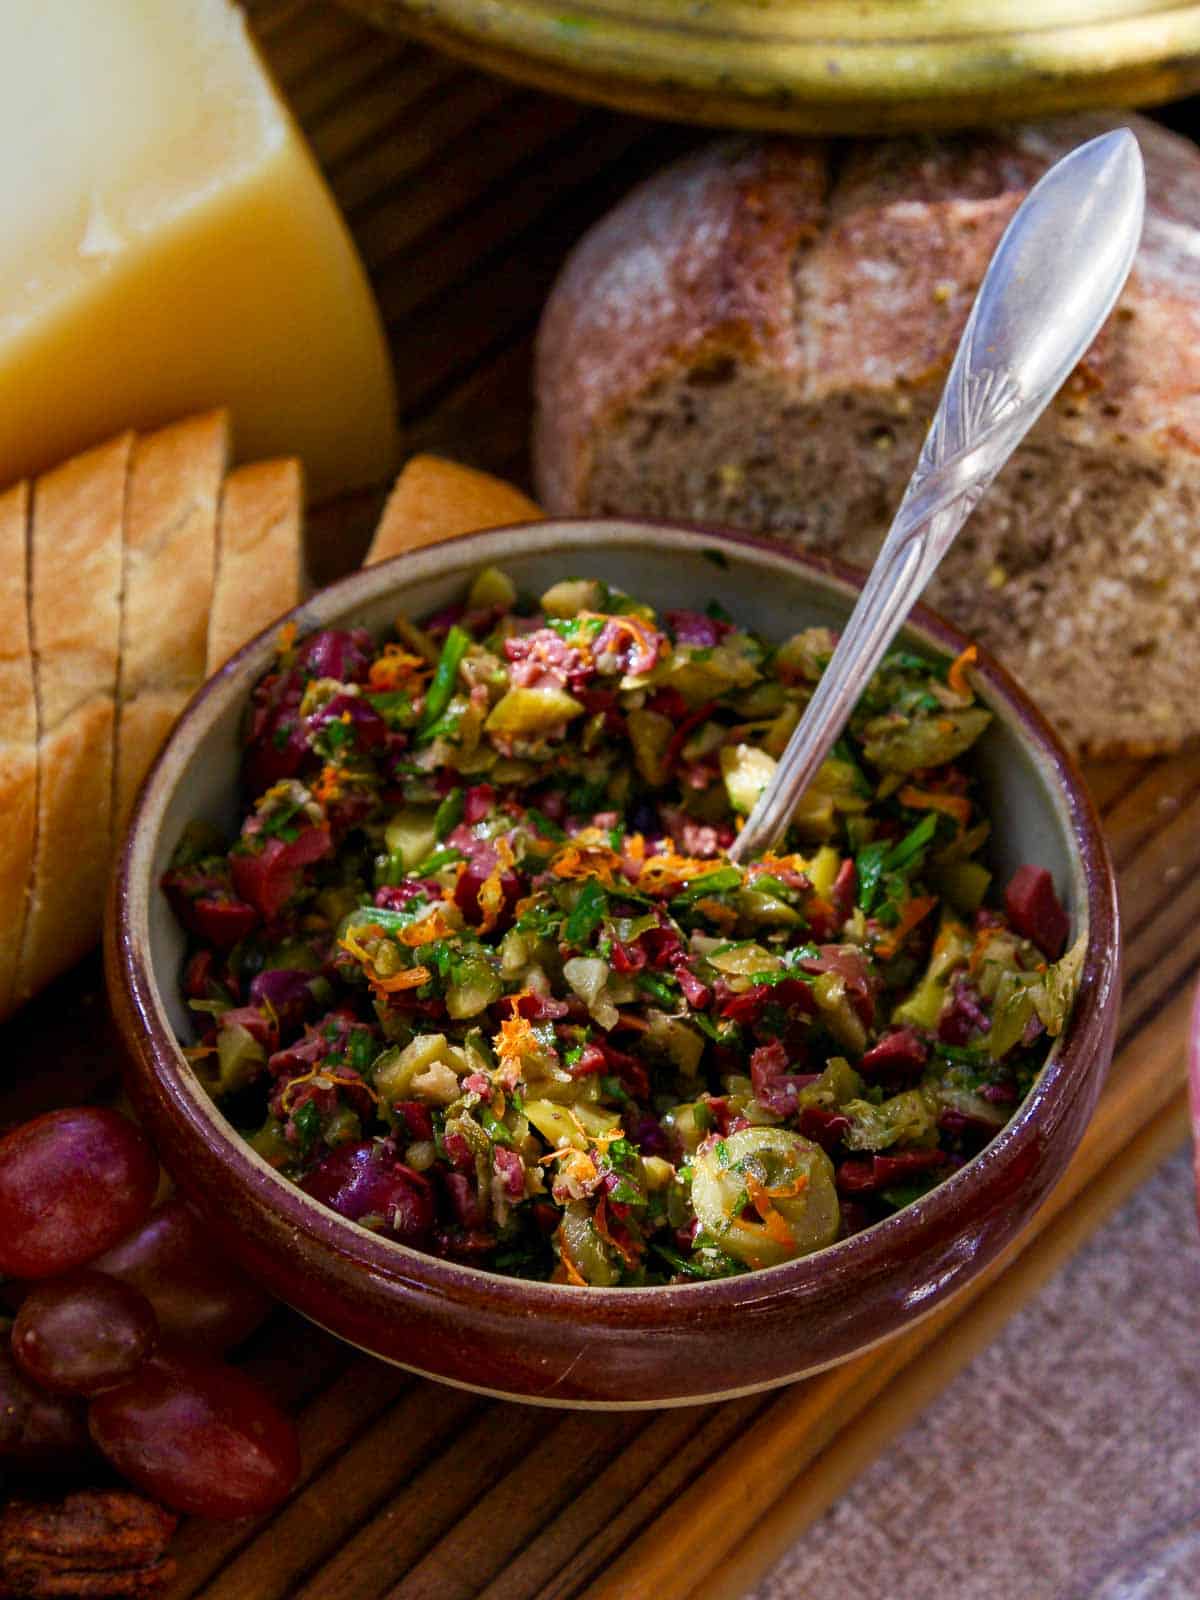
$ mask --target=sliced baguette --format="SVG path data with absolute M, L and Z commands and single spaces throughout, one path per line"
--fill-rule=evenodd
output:
M 491 475 L 427 453 L 412 457 L 398 476 L 365 559 L 366 566 L 463 534 L 514 523 L 541 520 L 545 516 L 540 507 L 514 487 Z
M 241 467 L 225 479 L 218 524 L 215 578 L 207 641 L 207 673 L 211 675 L 257 632 L 301 600 L 303 588 L 302 536 L 303 476 L 299 460 L 285 459 Z
M 4 820 L 0 833 L 0 1017 L 7 1016 L 12 1009 L 28 902 L 35 838 L 37 770 L 37 730 L 32 653 L 29 634 L 28 529 L 30 497 L 28 484 L 21 483 L 0 497 L 0 811 Z
M 74 459 L 36 480 L 32 505 L 30 612 L 38 736 L 37 816 L 29 906 L 22 939 L 16 993 L 23 1000 L 83 956 L 95 942 L 100 925 L 111 852 L 112 761 L 115 695 L 117 683 L 122 575 L 122 529 L 133 436 L 128 433 Z
M 191 694 L 205 679 L 207 660 L 208 621 L 213 591 L 218 503 L 229 451 L 228 414 L 217 411 L 182 421 L 137 440 L 133 453 L 125 534 L 125 580 L 122 622 L 114 806 L 117 839 L 124 832 L 139 785 Z

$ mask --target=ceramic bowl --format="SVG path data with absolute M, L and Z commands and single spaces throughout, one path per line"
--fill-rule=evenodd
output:
M 547 1404 L 631 1407 L 730 1397 L 795 1380 L 896 1335 L 968 1284 L 1022 1228 L 1064 1169 L 1094 1106 L 1112 1050 L 1119 990 L 1118 916 L 1112 870 L 1087 792 L 1046 723 L 1003 670 L 983 655 L 975 673 L 981 697 L 996 715 L 977 752 L 994 834 L 993 865 L 1000 881 L 1026 860 L 1051 869 L 1077 931 L 1087 930 L 1087 959 L 1075 1011 L 1030 1096 L 991 1144 L 926 1197 L 870 1229 L 809 1257 L 741 1277 L 683 1286 L 601 1290 L 512 1280 L 421 1254 L 372 1234 L 306 1197 L 247 1147 L 202 1090 L 176 1041 L 190 1030 L 178 986 L 185 941 L 157 885 L 186 822 L 199 817 L 234 830 L 240 727 L 251 686 L 273 658 L 277 626 L 247 646 L 192 699 L 145 785 L 115 875 L 107 949 L 109 988 L 129 1057 L 128 1090 L 179 1185 L 204 1211 L 229 1252 L 274 1292 L 316 1322 L 370 1352 L 431 1377 L 499 1395 Z M 804 625 L 840 625 L 860 580 L 842 569 L 747 538 L 627 520 L 552 521 L 470 536 L 353 574 L 291 613 L 299 632 L 361 624 L 381 633 L 401 610 L 417 618 L 460 598 L 469 577 L 484 564 L 501 564 L 523 590 L 539 592 L 565 575 L 595 575 L 660 605 L 701 606 L 713 596 L 768 638 L 784 638 Z M 909 647 L 957 654 L 966 641 L 947 624 L 921 610 L 908 630 Z

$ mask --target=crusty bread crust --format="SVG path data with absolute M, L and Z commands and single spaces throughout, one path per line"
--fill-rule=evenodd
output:
M 28 625 L 28 522 L 30 498 L 28 485 L 22 482 L 0 497 L 0 815 L 4 820 L 0 832 L 0 1019 L 11 1012 L 29 896 L 35 833 L 37 764 L 37 724 L 34 695 L 33 664 Z
M 567 263 L 544 311 L 536 357 L 535 467 L 539 491 L 550 513 L 644 513 L 742 527 L 869 564 L 902 492 L 978 284 L 997 239 L 1024 194 L 1048 164 L 1085 139 L 1123 122 L 1135 128 L 1146 160 L 1149 204 L 1142 249 L 1122 302 L 1066 388 L 974 513 L 929 590 L 928 599 L 999 654 L 1072 742 L 1092 749 L 1166 749 L 1200 734 L 1200 698 L 1194 694 L 1200 601 L 1196 527 L 1200 490 L 1200 152 L 1146 119 L 1090 113 L 956 137 L 918 137 L 851 146 L 743 137 L 718 141 L 648 181 L 586 236 Z
M 213 590 L 218 503 L 229 452 L 228 414 L 217 411 L 180 422 L 138 439 L 133 452 L 125 532 L 124 589 L 118 705 L 117 749 L 113 812 L 117 839 L 124 833 L 138 788 L 180 712 L 206 675 L 208 622 Z
M 538 494 L 549 515 L 588 510 L 590 474 L 599 433 L 635 398 L 674 370 L 697 370 L 735 356 L 783 371 L 797 364 L 794 258 L 817 238 L 824 219 L 828 174 L 825 147 L 810 141 L 734 139 L 703 148 L 636 187 L 617 208 L 590 230 L 568 259 L 543 312 L 536 349 L 534 461 Z
M 367 566 L 456 536 L 504 525 L 542 519 L 542 509 L 511 485 L 487 473 L 433 455 L 419 454 L 410 459 L 399 475 L 386 504 L 363 565 Z
M 303 476 L 300 462 L 293 458 L 244 466 L 226 477 L 222 494 L 217 537 L 216 571 L 208 630 L 206 671 L 211 676 L 246 642 L 279 615 L 300 603 L 303 591 L 302 527 L 303 511 Z
M 112 751 L 120 624 L 123 516 L 133 435 L 126 434 L 78 457 L 38 479 L 33 490 L 30 609 L 38 731 L 37 815 L 29 910 L 24 931 L 16 990 L 23 1000 L 84 955 L 94 942 L 101 915 L 111 852 Z

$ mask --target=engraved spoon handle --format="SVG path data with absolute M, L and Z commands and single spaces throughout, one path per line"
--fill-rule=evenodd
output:
M 836 740 L 891 642 L 960 528 L 1001 467 L 1090 346 L 1125 284 L 1140 239 L 1144 208 L 1144 172 L 1136 138 L 1121 128 L 1085 143 L 1054 165 L 1031 190 L 1001 237 L 976 298 L 915 470 L 882 548 L 819 684 L 774 773 L 729 852 L 733 861 L 746 861 L 775 843 Z

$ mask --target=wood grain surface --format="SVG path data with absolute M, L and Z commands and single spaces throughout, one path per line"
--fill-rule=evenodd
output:
M 186 1522 L 175 1544 L 180 1572 L 170 1600 L 468 1600 L 740 1594 L 1183 1137 L 1184 1027 L 1191 982 L 1200 963 L 1200 753 L 1155 762 L 1109 764 L 1088 773 L 1118 862 L 1126 927 L 1126 994 L 1118 1056 L 1095 1119 L 1075 1162 L 1028 1234 L 975 1287 L 892 1345 L 789 1389 L 714 1406 L 635 1414 L 553 1413 L 490 1401 L 421 1381 L 356 1353 L 281 1309 L 254 1340 L 245 1361 L 294 1411 L 303 1434 L 304 1479 L 290 1502 L 270 1520 L 233 1526 Z M 483 77 L 314 0 L 255 0 L 247 7 L 265 53 L 312 142 L 368 264 L 383 309 L 398 371 L 404 452 L 430 448 L 528 485 L 529 357 L 539 307 L 567 248 L 633 181 L 697 140 L 696 132 L 579 106 Z M 114 1072 L 96 964 L 54 986 L 4 1031 L 5 1045 L 29 1069 L 6 1075 L 0 1125 L 44 1106 L 105 1093 Z M 347 570 L 360 560 L 380 498 L 366 493 L 318 516 L 310 563 L 319 581 Z

